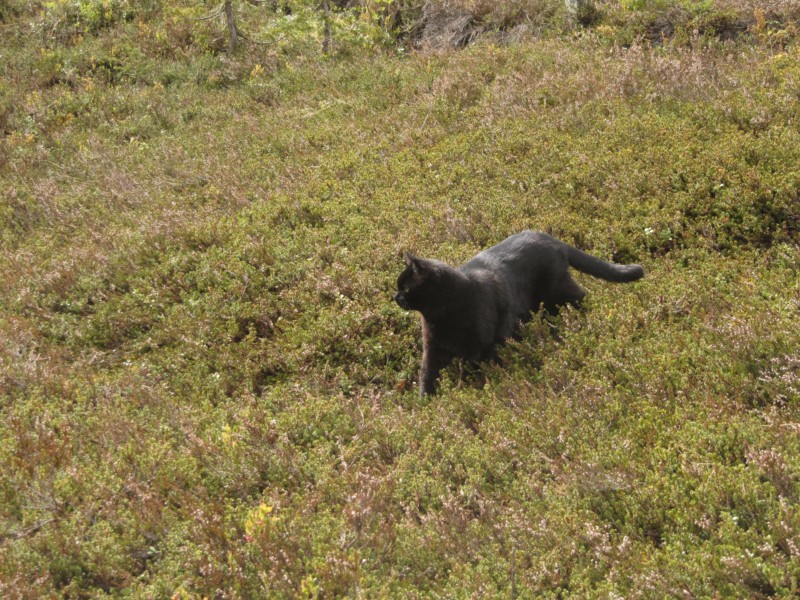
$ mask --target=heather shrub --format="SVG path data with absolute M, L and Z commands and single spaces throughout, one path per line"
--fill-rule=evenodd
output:
M 798 578 L 798 277 L 798 55 L 792 3 L 731 2 L 596 3 L 600 21 L 576 26 L 560 3 L 443 3 L 426 7 L 470 13 L 466 48 L 423 50 L 411 44 L 422 6 L 384 2 L 332 9 L 333 51 L 322 55 L 320 13 L 278 10 L 236 3 L 242 30 L 268 44 L 245 43 L 229 57 L 220 23 L 194 20 L 208 13 L 204 4 L 85 3 L 6 4 L 0 21 L 0 208 L 0 597 L 220 597 L 368 596 L 665 597 L 679 590 L 701 597 L 795 597 Z M 528 323 L 500 352 L 500 361 L 476 368 L 457 362 L 444 372 L 439 396 L 419 400 L 420 322 L 390 301 L 405 250 L 456 264 L 523 228 L 544 230 L 608 260 L 642 263 L 648 275 L 632 286 L 618 286 L 578 275 L 589 293 L 584 307 Z

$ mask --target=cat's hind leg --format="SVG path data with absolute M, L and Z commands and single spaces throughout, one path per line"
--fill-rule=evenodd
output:
M 557 313 L 559 307 L 568 304 L 579 307 L 583 298 L 587 292 L 567 273 L 552 285 L 547 298 L 544 304 L 548 313 L 553 314 Z

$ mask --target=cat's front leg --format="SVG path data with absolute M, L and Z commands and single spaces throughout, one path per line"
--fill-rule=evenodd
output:
M 449 364 L 453 356 L 446 352 L 436 348 L 426 347 L 423 351 L 422 363 L 419 377 L 420 381 L 420 396 L 435 395 L 439 375 L 442 369 Z

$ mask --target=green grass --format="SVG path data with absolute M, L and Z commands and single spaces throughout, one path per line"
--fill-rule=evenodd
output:
M 273 46 L 244 46 L 231 58 L 221 55 L 214 27 L 153 3 L 129 15 L 122 8 L 90 23 L 68 19 L 66 2 L 35 10 L 13 1 L 0 10 L 0 431 L 0 596 L 7 597 L 247 598 L 252 597 L 795 597 L 800 586 L 800 332 L 800 169 L 800 53 L 791 9 L 757 14 L 745 2 L 633 8 L 600 2 L 601 20 L 587 30 L 565 26 L 557 6 L 550 30 L 507 47 L 485 40 L 460 51 L 414 52 L 369 48 L 342 37 L 336 55 L 323 57 L 314 38 Z M 589 293 L 586 309 L 532 324 L 502 352 L 502 362 L 461 378 L 459 364 L 446 371 L 439 397 L 418 399 L 419 323 L 390 301 L 405 249 L 455 264 L 524 227 L 545 230 L 609 260 L 643 263 L 648 275 L 636 284 L 617 286 L 580 276 Z M 731 17 L 742 31 L 736 41 L 690 24 Z M 648 25 L 667 14 L 677 23 L 675 37 L 650 44 Z

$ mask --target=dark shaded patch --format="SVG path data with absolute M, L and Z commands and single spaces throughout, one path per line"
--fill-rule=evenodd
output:
M 658 16 L 648 25 L 645 28 L 647 38 L 652 45 L 658 45 L 672 38 L 675 32 L 675 25 L 672 20 L 665 16 Z
M 602 12 L 596 7 L 594 3 L 590 1 L 587 1 L 580 4 L 575 14 L 575 18 L 578 24 L 584 27 L 591 27 L 598 24 L 601 20 L 603 16 Z
M 281 207 L 272 219 L 272 225 L 288 226 L 292 230 L 303 226 L 314 228 L 324 226 L 324 218 L 320 212 L 308 204 L 299 204 L 292 207 Z
M 612 253 L 612 262 L 623 264 L 634 264 L 640 261 L 638 254 L 631 247 L 621 247 Z
M 274 329 L 274 322 L 272 318 L 266 315 L 254 317 L 241 317 L 237 319 L 237 331 L 232 340 L 237 343 L 241 342 L 252 332 L 256 339 L 266 339 L 272 336 Z
M 257 395 L 261 395 L 269 386 L 278 384 L 286 378 L 286 367 L 281 364 L 277 363 L 265 365 L 254 374 L 251 380 L 251 389 Z
M 121 80 L 124 70 L 124 65 L 119 59 L 112 57 L 103 57 L 94 61 L 91 65 L 89 71 L 95 76 L 100 78 L 109 84 L 115 85 Z
M 724 41 L 736 41 L 749 30 L 749 22 L 735 13 L 731 12 L 711 12 L 698 16 L 695 20 L 695 25 L 699 35 L 706 37 L 712 37 Z

